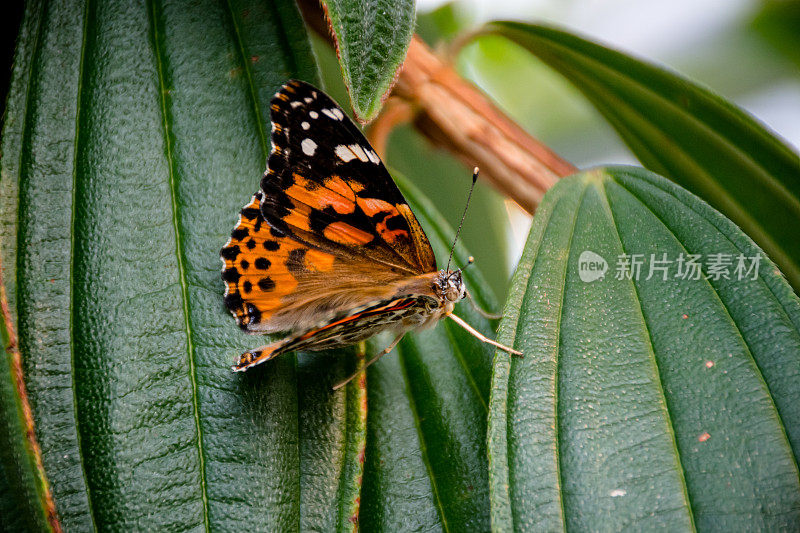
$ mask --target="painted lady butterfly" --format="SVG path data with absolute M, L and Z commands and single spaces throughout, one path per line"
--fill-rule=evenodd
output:
M 488 339 L 451 313 L 455 303 L 468 295 L 459 270 L 437 270 L 434 253 L 424 232 L 382 162 L 357 127 L 331 98 L 306 82 L 290 81 L 277 92 L 271 101 L 272 149 L 261 187 L 244 208 L 228 242 L 221 251 L 226 305 L 244 331 L 256 334 L 290 331 L 290 336 L 244 353 L 236 360 L 233 370 L 241 372 L 286 352 L 301 350 L 320 350 L 353 344 L 388 329 L 397 332 L 396 339 L 367 365 L 393 349 L 407 331 L 433 326 L 447 315 L 479 339 L 511 353 L 520 353 Z

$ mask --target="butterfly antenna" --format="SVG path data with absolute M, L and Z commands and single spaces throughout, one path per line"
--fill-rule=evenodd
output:
M 445 271 L 449 271 L 449 268 L 454 251 L 455 246 L 457 242 L 464 222 L 471 198 L 479 173 L 479 167 L 474 167 L 473 174 L 472 183 L 467 200 L 463 214 L 454 239 L 450 254 Z

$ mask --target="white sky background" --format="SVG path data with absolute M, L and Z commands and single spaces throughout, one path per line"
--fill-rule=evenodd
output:
M 677 58 L 692 57 L 694 51 L 712 47 L 724 33 L 749 18 L 758 7 L 758 0 L 460 0 L 456 3 L 475 21 L 476 25 L 492 20 L 511 19 L 552 23 L 642 58 L 669 66 Z M 768 84 L 755 84 L 753 89 L 732 97 L 733 101 L 753 115 L 797 149 L 800 145 L 800 76 L 788 76 Z M 521 253 L 530 223 L 530 217 L 509 201 L 510 232 L 509 263 L 513 271 Z M 447 0 L 417 0 L 418 11 L 433 10 Z M 627 153 L 609 154 L 614 162 L 636 164 L 636 159 Z M 607 158 L 595 163 L 607 163 Z

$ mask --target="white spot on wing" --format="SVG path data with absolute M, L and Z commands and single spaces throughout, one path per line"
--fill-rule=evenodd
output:
M 310 103 L 312 102 L 312 98 L 310 97 L 305 97 L 304 99 L 305 103 Z
M 335 116 L 337 120 L 343 120 L 344 116 L 343 112 L 339 109 L 337 108 L 333 108 L 331 111 Z
M 365 162 L 370 161 L 364 150 L 359 144 L 354 144 L 349 146 L 352 151 L 360 161 Z
M 311 127 L 310 126 L 308 122 L 304 121 L 301 124 L 302 129 L 307 130 Z
M 310 118 L 315 119 L 319 116 L 317 112 L 312 110 L 309 113 Z
M 360 145 L 356 144 L 350 145 L 340 145 L 335 148 L 335 154 L 344 162 L 348 162 L 356 158 L 363 162 L 367 162 L 371 161 L 376 164 L 380 162 L 380 160 L 376 154 L 370 149 L 366 149 Z
M 292 108 L 295 108 L 303 104 L 299 101 L 293 101 L 289 103 Z
M 322 113 L 334 120 L 338 120 L 338 119 L 331 109 L 322 109 Z
M 344 162 L 348 162 L 353 159 L 357 157 L 350 149 L 347 145 L 340 145 L 335 148 L 335 154 Z
M 301 147 L 304 153 L 309 156 L 313 156 L 318 145 L 310 138 L 305 138 L 301 143 Z

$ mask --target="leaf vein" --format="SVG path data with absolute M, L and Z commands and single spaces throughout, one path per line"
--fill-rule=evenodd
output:
M 228 9 L 238 51 L 240 55 L 240 59 L 247 82 L 248 89 L 253 105 L 259 135 L 259 139 L 265 163 L 270 150 L 270 147 L 265 130 L 265 119 L 262 115 L 258 96 L 253 77 L 251 64 L 248 59 L 238 22 L 231 4 L 231 0 L 227 0 L 226 5 Z
M 187 278 L 183 246 L 176 176 L 175 162 L 170 130 L 168 106 L 168 90 L 165 84 L 165 74 L 159 37 L 157 0 L 148 0 L 153 49 L 159 87 L 159 98 L 162 117 L 165 148 L 171 196 L 172 220 L 175 237 L 175 249 L 183 307 L 184 325 L 186 334 L 189 369 L 189 376 L 192 388 L 192 401 L 195 429 L 197 433 L 197 443 L 204 528 L 209 532 L 209 506 L 208 502 L 202 427 L 200 419 L 198 396 L 198 388 L 192 325 L 190 310 Z
M 80 57 L 78 71 L 78 76 L 73 152 L 72 185 L 71 192 L 69 280 L 69 342 L 71 386 L 73 409 L 78 455 L 89 512 L 89 516 L 94 531 L 98 530 L 95 518 L 95 511 L 86 472 L 82 442 L 82 436 L 79 418 L 79 404 L 77 396 L 75 355 L 76 351 L 75 338 L 75 260 L 77 184 L 79 180 L 79 161 L 81 108 L 85 70 L 85 57 L 87 45 L 89 26 L 89 18 L 92 0 L 88 0 L 85 6 Z
M 696 531 L 694 516 L 688 485 L 686 479 L 686 473 L 677 442 L 677 438 L 673 422 L 673 418 L 666 395 L 662 372 L 655 354 L 655 345 L 638 290 L 635 283 L 631 280 L 631 287 L 639 307 L 642 318 L 642 326 L 647 334 L 650 354 L 659 385 L 661 402 L 665 411 L 671 443 L 679 468 L 680 479 L 689 516 L 693 530 Z M 606 212 L 614 228 L 620 248 L 624 253 L 624 246 L 616 219 L 610 206 L 604 182 L 601 197 Z
M 439 493 L 435 474 L 430 463 L 430 459 L 427 452 L 427 447 L 415 398 L 410 389 L 410 381 L 402 342 L 396 347 L 397 354 L 400 359 L 405 385 L 406 393 L 409 400 L 409 404 L 412 412 L 419 440 L 422 459 L 428 473 L 436 507 L 440 517 L 444 531 L 449 532 L 450 530 L 445 513 L 443 503 Z

